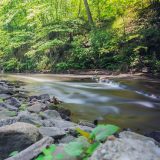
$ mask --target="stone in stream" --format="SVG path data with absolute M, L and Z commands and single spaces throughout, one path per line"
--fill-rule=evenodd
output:
M 9 125 L 5 125 L 7 126 L 0 127 L 0 159 L 2 159 L 7 158 L 10 153 L 14 151 L 21 151 L 39 140 L 40 139 L 40 135 L 38 129 L 33 125 L 27 123 L 17 122 L 16 123 Z
M 120 133 L 120 138 L 117 138 L 114 140 L 107 141 L 98 148 L 93 154 L 89 160 L 132 160 L 160 160 L 160 148 L 153 139 L 128 131 L 125 131 Z
M 0 94 L 0 99 L 5 100 L 11 97 L 11 95 L 7 94 Z
M 150 137 L 154 139 L 158 142 L 160 143 L 160 131 L 152 131 L 154 132 L 146 133 L 145 136 Z
M 39 130 L 40 134 L 44 136 L 44 137 L 47 136 L 54 138 L 54 139 L 61 138 L 66 134 L 65 131 L 56 127 L 40 127 Z
M 11 104 L 3 103 L 5 102 L 0 102 L 0 108 L 6 108 L 11 111 L 18 111 L 18 108 L 10 105 Z
M 6 103 L 17 108 L 19 108 L 21 105 L 19 101 L 20 100 L 15 99 L 17 98 L 12 97 L 8 99 L 4 102 Z
M 42 118 L 43 119 L 62 119 L 60 115 L 57 111 L 53 110 L 47 110 L 45 111 L 40 113 L 40 115 Z
M 48 107 L 44 104 L 39 102 L 36 102 L 36 103 L 26 109 L 30 112 L 37 113 L 38 113 L 46 109 Z
M 43 102 L 48 101 L 50 101 L 50 97 L 49 94 L 41 94 L 43 95 L 39 95 L 38 98 L 40 100 Z
M 60 116 L 61 114 L 62 119 L 69 120 L 70 120 L 71 112 L 69 109 L 66 109 L 60 106 L 53 104 L 55 103 L 51 103 L 46 106 L 51 110 L 57 110 L 55 111 L 59 112 Z

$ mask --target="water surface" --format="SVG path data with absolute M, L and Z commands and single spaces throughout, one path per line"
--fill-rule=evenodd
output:
M 1 75 L 1 79 L 18 80 L 25 82 L 26 84 L 25 88 L 31 92 L 28 94 L 32 95 L 46 93 L 50 94 L 51 96 L 55 96 L 65 102 L 65 107 L 70 109 L 72 112 L 72 117 L 73 121 L 78 121 L 79 119 L 83 119 L 91 121 L 98 119 L 103 123 L 111 123 L 116 124 L 123 128 L 129 128 L 143 132 L 156 130 L 160 130 L 160 91 L 160 83 L 158 80 L 145 78 L 117 78 L 111 79 L 106 82 L 95 82 L 91 81 L 91 76 L 87 78 L 82 76 L 64 75 L 53 75 L 33 74 L 29 74 L 25 75 L 19 74 L 21 75 Z

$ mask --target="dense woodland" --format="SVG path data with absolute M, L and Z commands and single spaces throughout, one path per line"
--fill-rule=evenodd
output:
M 0 69 L 9 72 L 33 72 L 44 71 L 59 72 L 71 69 L 104 69 L 114 71 L 128 72 L 129 71 L 142 71 L 145 67 L 149 72 L 158 73 L 160 70 L 160 0 L 0 0 Z

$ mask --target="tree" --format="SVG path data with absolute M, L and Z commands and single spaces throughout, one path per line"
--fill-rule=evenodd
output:
M 88 19 L 90 25 L 93 26 L 94 26 L 94 24 L 92 16 L 89 5 L 87 0 L 83 0 L 84 2 L 85 7 Z

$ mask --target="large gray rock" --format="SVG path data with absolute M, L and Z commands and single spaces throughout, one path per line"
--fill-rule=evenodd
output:
M 36 102 L 36 103 L 29 107 L 28 108 L 27 110 L 34 113 L 38 113 L 46 109 L 46 105 L 42 103 Z
M 40 135 L 38 129 L 34 126 L 30 124 L 19 122 L 15 123 L 10 125 L 4 126 L 0 128 L 0 159 L 3 159 L 8 157 L 8 153 L 9 154 L 14 151 L 20 151 L 26 148 L 34 143 L 40 139 Z
M 44 137 L 47 136 L 54 138 L 61 138 L 66 134 L 65 131 L 60 129 L 56 127 L 41 127 L 40 126 L 39 131 Z
M 127 131 L 120 133 L 120 138 L 116 138 L 115 140 L 110 141 L 106 141 L 106 143 L 100 146 L 91 157 L 90 160 L 132 160 L 160 160 L 160 149 L 158 145 L 156 145 L 154 140 L 150 138 L 134 133 L 132 132 Z

